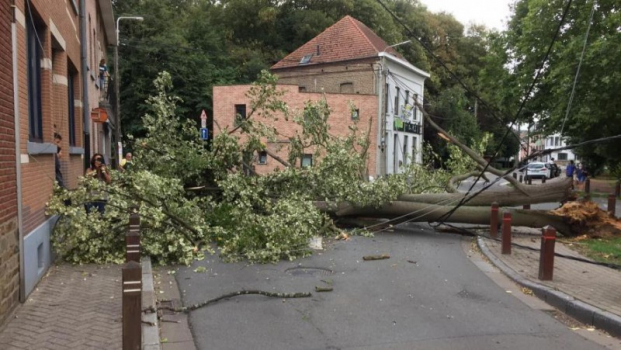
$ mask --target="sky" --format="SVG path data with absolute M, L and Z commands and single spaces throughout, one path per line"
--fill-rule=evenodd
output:
M 456 19 L 466 25 L 472 22 L 485 25 L 489 28 L 493 28 L 499 30 L 505 29 L 507 19 L 510 13 L 509 6 L 515 0 L 419 0 L 432 12 L 439 12 L 443 11 L 453 14 Z

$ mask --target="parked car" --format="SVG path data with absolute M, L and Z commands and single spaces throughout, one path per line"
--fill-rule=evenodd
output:
M 550 164 L 539 162 L 534 162 L 527 165 L 526 173 L 527 177 L 534 178 L 544 178 L 548 179 L 551 178 L 552 170 Z

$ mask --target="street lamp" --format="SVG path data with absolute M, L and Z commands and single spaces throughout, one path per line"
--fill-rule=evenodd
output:
M 411 43 L 411 40 L 406 40 L 408 41 L 405 41 L 395 44 L 387 46 L 381 51 L 384 52 L 387 48 L 392 47 L 392 48 L 403 45 L 410 43 Z
M 119 24 L 120 20 L 124 19 L 133 20 L 143 21 L 145 19 L 140 16 L 119 16 L 116 21 L 116 35 L 115 58 L 115 84 L 116 106 L 115 110 L 116 120 L 115 137 L 117 144 L 117 153 L 118 157 L 117 162 L 117 167 L 120 163 L 122 156 L 122 150 L 120 146 L 121 142 L 121 123 L 120 106 L 119 69 L 118 48 L 120 43 L 119 40 L 119 33 L 120 35 Z

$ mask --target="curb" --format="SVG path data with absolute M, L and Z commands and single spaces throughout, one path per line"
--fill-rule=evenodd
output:
M 157 316 L 157 312 L 143 313 L 142 316 L 142 350 L 161 350 L 160 337 L 160 330 Z M 155 295 L 151 262 L 150 257 L 144 257 L 141 259 L 142 271 L 142 310 L 146 309 L 157 310 L 156 305 L 156 299 Z
M 562 292 L 524 278 L 495 256 L 489 249 L 485 243 L 483 238 L 477 236 L 477 245 L 488 259 L 506 275 L 521 286 L 531 289 L 535 295 L 547 303 L 581 322 L 605 331 L 614 336 L 621 337 L 621 317 L 588 304 L 577 299 Z

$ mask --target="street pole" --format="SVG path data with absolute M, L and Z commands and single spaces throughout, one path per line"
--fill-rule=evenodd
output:
M 119 145 L 122 141 L 121 140 L 121 123 L 120 90 L 120 74 L 119 63 L 118 48 L 120 44 L 119 37 L 120 37 L 119 22 L 122 19 L 128 19 L 142 21 L 145 19 L 139 16 L 119 16 L 116 21 L 116 42 L 114 58 L 115 62 L 115 90 L 116 102 L 115 111 L 116 119 L 115 138 L 117 149 L 117 155 L 119 155 L 119 159 L 117 161 L 117 168 L 120 164 L 122 155 L 120 155 L 120 151 L 118 149 Z
M 119 153 L 118 146 L 121 141 L 121 124 L 120 105 L 120 101 L 119 66 L 118 50 L 119 42 L 118 40 L 119 36 L 118 24 L 117 27 L 116 33 L 117 39 L 117 44 L 115 47 L 114 53 L 115 79 L 115 96 L 116 100 L 115 109 L 116 122 L 115 135 L 115 139 L 117 151 L 117 158 Z M 118 170 L 121 163 L 121 159 L 117 159 L 116 165 Z

